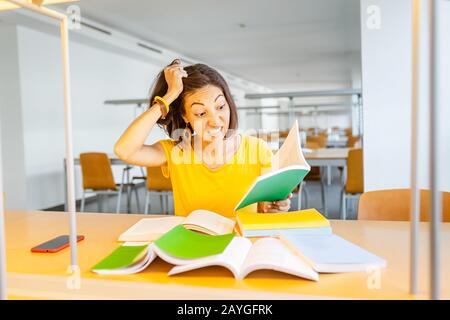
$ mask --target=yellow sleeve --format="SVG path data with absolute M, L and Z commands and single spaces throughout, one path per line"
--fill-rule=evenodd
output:
M 169 178 L 170 174 L 170 167 L 172 150 L 175 145 L 175 141 L 174 141 L 170 139 L 166 139 L 164 140 L 160 140 L 159 142 L 163 148 L 164 151 L 166 156 L 167 162 L 161 166 L 162 173 L 165 178 Z
M 261 174 L 263 174 L 268 171 L 269 171 L 272 165 L 272 161 L 273 153 L 266 141 L 262 140 L 263 139 L 258 139 L 258 151 L 259 161 L 261 168 Z

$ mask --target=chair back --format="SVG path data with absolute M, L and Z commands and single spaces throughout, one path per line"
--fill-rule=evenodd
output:
M 305 147 L 305 148 L 312 149 L 318 149 L 320 148 L 318 143 L 316 142 L 306 142 Z
M 380 220 L 403 221 L 410 221 L 411 189 L 389 189 L 387 190 L 381 190 L 366 192 L 359 198 L 358 219 L 365 220 Z M 429 221 L 430 215 L 430 190 L 420 190 L 420 221 Z M 450 222 L 450 192 L 442 192 L 442 218 L 444 222 Z
M 348 137 L 352 136 L 353 130 L 352 128 L 345 128 L 344 131 L 346 136 L 348 136 Z
M 168 191 L 172 190 L 172 186 L 170 178 L 166 178 L 163 174 L 162 169 L 161 167 L 147 167 L 147 175 L 146 186 L 148 191 L 157 190 Z
M 327 144 L 327 137 L 324 135 L 318 135 L 314 136 L 308 136 L 307 139 L 307 143 L 318 143 L 316 144 L 320 147 L 318 148 L 326 148 Z
M 351 149 L 348 154 L 347 167 L 347 179 L 346 183 L 345 188 L 346 193 L 364 193 L 363 166 L 363 156 L 362 149 Z
M 80 153 L 80 162 L 82 174 L 83 184 L 83 189 L 104 190 L 116 190 L 116 185 L 112 171 L 110 161 L 106 153 L 94 152 L 87 153 Z
M 351 148 L 355 147 L 355 144 L 360 141 L 360 137 L 358 136 L 348 136 L 347 147 Z

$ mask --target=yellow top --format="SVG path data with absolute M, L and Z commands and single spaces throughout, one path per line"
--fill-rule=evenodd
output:
M 173 189 L 175 215 L 186 216 L 194 210 L 199 209 L 209 210 L 227 217 L 235 217 L 234 208 L 247 191 L 256 178 L 260 175 L 263 168 L 270 168 L 272 160 L 272 151 L 264 140 L 251 136 L 241 135 L 241 141 L 238 149 L 233 158 L 217 169 L 209 169 L 191 148 L 184 152 L 182 148 L 178 146 L 176 141 L 169 139 L 160 141 L 166 154 L 167 164 L 162 167 L 164 175 L 171 178 Z M 238 210 L 241 212 L 257 212 L 257 203 Z

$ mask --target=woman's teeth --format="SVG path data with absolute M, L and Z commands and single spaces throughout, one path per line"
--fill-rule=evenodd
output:
M 216 134 L 220 132 L 222 128 L 223 127 L 219 127 L 215 129 L 210 129 L 209 132 L 211 134 Z

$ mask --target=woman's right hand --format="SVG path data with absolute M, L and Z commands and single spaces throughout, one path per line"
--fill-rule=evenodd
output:
M 181 64 L 181 59 L 175 59 L 171 64 L 164 69 L 164 73 L 165 79 L 168 85 L 168 90 L 166 95 L 172 98 L 170 100 L 174 100 L 183 92 L 183 85 L 182 78 L 188 76 L 187 72 L 183 68 Z

